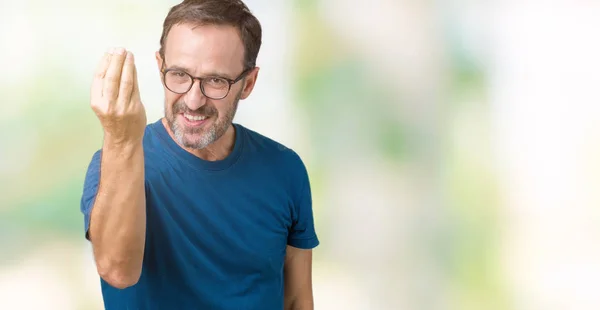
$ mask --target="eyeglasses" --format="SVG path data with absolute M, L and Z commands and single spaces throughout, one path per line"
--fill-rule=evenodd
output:
M 232 86 L 246 76 L 254 68 L 248 68 L 241 73 L 236 79 L 229 79 L 217 76 L 195 77 L 184 71 L 179 69 L 163 69 L 163 82 L 166 88 L 172 92 L 179 94 L 185 94 L 194 86 L 194 80 L 199 80 L 199 83 L 202 94 L 207 97 L 214 100 L 219 100 L 225 98 L 229 93 Z

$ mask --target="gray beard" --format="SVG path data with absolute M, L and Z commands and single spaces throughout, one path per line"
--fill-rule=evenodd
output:
M 180 101 L 173 106 L 172 113 L 169 114 L 165 113 L 165 117 L 170 128 L 177 142 L 185 148 L 198 150 L 206 148 L 209 145 L 221 138 L 228 130 L 232 123 L 236 113 L 241 94 L 241 90 L 233 102 L 233 107 L 227 111 L 223 118 L 219 118 L 216 109 L 207 108 L 203 107 L 195 112 L 199 112 L 204 115 L 210 116 L 214 121 L 209 128 L 204 128 L 200 129 L 196 128 L 192 129 L 187 129 L 175 121 L 175 115 L 189 110 L 184 102 Z M 199 135 L 199 137 L 189 138 L 189 135 Z

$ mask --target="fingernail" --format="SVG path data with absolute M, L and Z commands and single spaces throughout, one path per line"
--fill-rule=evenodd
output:
M 123 55 L 125 51 L 124 48 L 118 48 L 117 47 L 116 52 L 118 55 Z

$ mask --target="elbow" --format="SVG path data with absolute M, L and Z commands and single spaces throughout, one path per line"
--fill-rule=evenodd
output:
M 106 282 L 113 287 L 119 289 L 125 289 L 129 287 L 133 286 L 138 283 L 141 275 L 141 268 L 128 268 L 120 264 L 98 264 L 97 269 L 99 276 Z

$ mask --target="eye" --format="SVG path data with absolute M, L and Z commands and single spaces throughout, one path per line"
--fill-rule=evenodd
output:
M 184 72 L 180 70 L 174 70 L 170 71 L 167 71 L 166 78 L 166 82 L 171 85 L 182 84 L 186 84 L 190 83 L 191 80 L 189 76 Z
M 178 71 L 172 71 L 172 74 L 176 77 L 185 77 L 186 75 L 185 73 Z
M 213 88 L 221 88 L 225 87 L 229 84 L 225 79 L 217 77 L 210 77 L 205 80 L 206 85 Z

